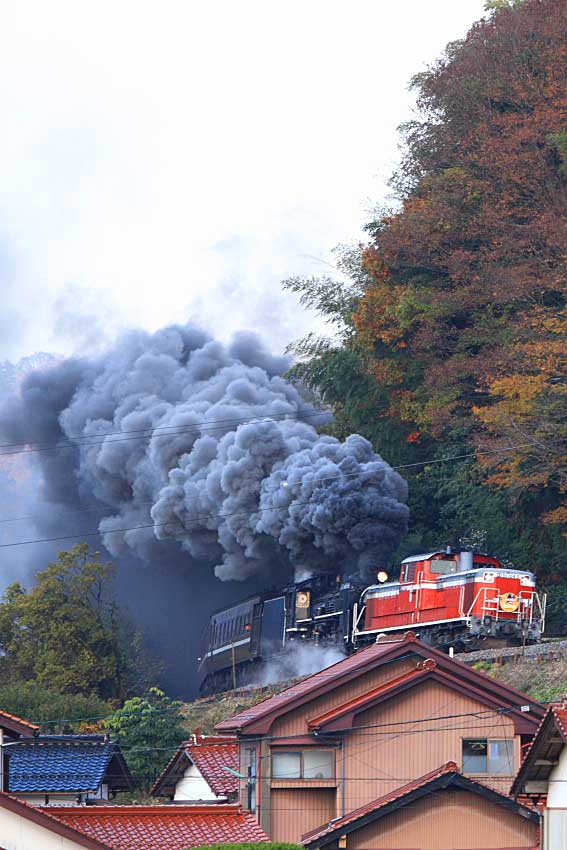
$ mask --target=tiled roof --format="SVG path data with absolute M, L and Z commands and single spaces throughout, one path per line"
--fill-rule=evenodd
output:
M 52 736 L 45 735 L 19 742 L 6 748 L 8 787 L 9 793 L 78 793 L 97 790 L 105 778 L 110 763 L 114 758 L 112 778 L 108 780 L 111 787 L 131 787 L 132 781 L 116 743 L 109 741 L 102 735 Z
M 278 710 L 285 705 L 293 703 L 326 686 L 331 686 L 335 681 L 352 672 L 358 671 L 371 665 L 375 661 L 391 652 L 393 647 L 398 647 L 404 643 L 404 637 L 397 640 L 387 640 L 373 644 L 334 664 L 304 679 L 281 692 L 272 696 L 217 724 L 215 728 L 220 731 L 230 731 L 244 727 L 257 720 Z
M 516 803 L 508 797 L 480 783 L 462 775 L 455 762 L 450 762 L 373 801 L 349 813 L 345 816 L 323 825 L 302 836 L 301 843 L 308 846 L 334 833 L 353 831 L 357 823 L 361 826 L 385 810 L 391 811 L 398 807 L 395 803 L 404 804 L 417 792 L 418 797 L 428 793 L 454 785 L 484 796 L 536 823 L 539 817 L 533 810 Z
M 183 742 L 154 785 L 151 793 L 158 797 L 161 793 L 169 794 L 169 787 L 175 784 L 182 776 L 189 759 L 194 763 L 214 794 L 219 797 L 227 797 L 238 794 L 239 786 L 239 779 L 224 768 L 228 767 L 235 771 L 239 771 L 239 750 L 236 737 L 232 736 L 203 736 L 195 734 L 190 740 Z
M 4 711 L 0 711 L 0 728 L 3 728 L 20 735 L 31 736 L 35 734 L 39 731 L 39 726 L 33 724 L 23 719 Z
M 365 648 L 286 689 L 219 723 L 215 728 L 220 732 L 267 733 L 274 719 L 299 706 L 375 668 L 411 655 L 436 661 L 438 670 L 451 677 L 456 686 L 476 691 L 477 697 L 483 694 L 485 699 L 509 709 L 519 734 L 532 734 L 545 710 L 542 705 L 506 685 L 488 677 L 440 651 L 417 640 L 414 634 L 408 633 L 396 640 L 382 640 Z M 520 710 L 522 704 L 529 704 L 530 711 L 525 713 Z
M 552 705 L 550 708 L 554 715 L 557 727 L 565 743 L 567 744 L 567 711 L 564 706 L 558 706 Z
M 104 843 L 114 850 L 185 850 L 192 847 L 220 842 L 265 842 L 269 840 L 252 815 L 243 811 L 239 805 L 214 804 L 206 806 L 168 806 L 164 805 L 148 806 L 106 806 L 51 808 L 48 812 L 58 820 Z

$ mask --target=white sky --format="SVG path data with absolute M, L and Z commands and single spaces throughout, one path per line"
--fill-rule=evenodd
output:
M 0 360 L 43 350 L 65 353 L 91 350 L 127 325 L 154 329 L 168 322 L 192 319 L 224 338 L 240 327 L 259 330 L 276 351 L 309 329 L 314 319 L 298 309 L 292 296 L 282 294 L 278 282 L 289 274 L 323 272 L 334 244 L 359 239 L 368 208 L 388 194 L 385 184 L 397 157 L 397 125 L 410 116 L 412 100 L 406 82 L 482 15 L 483 0 L 349 0 L 257 0 L 163 2 L 24 0 L 3 5 L 0 27 L 0 291 Z

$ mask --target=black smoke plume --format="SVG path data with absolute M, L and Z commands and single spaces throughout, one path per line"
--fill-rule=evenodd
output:
M 23 382 L 19 396 L 6 403 L 0 417 L 0 429 L 5 438 L 46 448 L 62 441 L 77 449 L 37 452 L 42 471 L 42 498 L 49 502 L 95 499 L 108 509 L 99 524 L 105 546 L 116 556 L 128 549 L 143 557 L 155 540 L 175 538 L 195 561 L 211 563 L 218 578 L 241 580 L 282 563 L 313 570 L 360 569 L 381 565 L 398 543 L 407 521 L 406 485 L 361 436 L 351 435 L 344 443 L 318 434 L 314 426 L 325 420 L 281 374 L 288 362 L 265 352 L 254 335 L 240 334 L 228 349 L 193 327 L 169 327 L 152 335 L 142 332 L 128 333 L 109 351 L 97 359 L 69 359 L 45 371 L 31 373 Z
M 208 592 L 208 611 L 244 594 L 242 588 L 207 580 L 213 569 L 218 579 L 274 585 L 290 577 L 291 569 L 369 574 L 386 562 L 407 526 L 407 485 L 361 436 L 353 435 L 342 443 L 315 430 L 330 417 L 315 409 L 282 375 L 290 362 L 267 353 L 253 334 L 240 334 L 226 347 L 194 327 L 172 326 L 153 334 L 139 331 L 126 334 L 105 354 L 90 358 L 71 358 L 25 376 L 18 391 L 0 407 L 1 440 L 43 450 L 32 453 L 41 479 L 33 508 L 42 517 L 37 527 L 46 536 L 99 530 L 106 548 L 124 568 L 133 595 L 138 557 L 148 564 L 141 579 L 148 611 L 152 606 L 152 582 L 156 600 L 162 598 L 169 571 L 177 608 L 203 622 L 203 603 L 191 594 L 192 582 Z M 70 514 L 84 506 L 101 508 L 99 513 Z M 181 583 L 186 582 L 188 596 L 180 602 Z

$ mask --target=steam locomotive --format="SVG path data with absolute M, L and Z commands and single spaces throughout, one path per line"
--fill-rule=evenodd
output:
M 544 629 L 546 598 L 536 590 L 534 573 L 506 568 L 493 556 L 448 548 L 410 557 L 402 560 L 398 579 L 393 582 L 384 570 L 377 573 L 377 583 L 366 587 L 355 579 L 322 574 L 286 586 L 279 591 L 252 597 L 212 615 L 205 633 L 199 668 L 201 676 L 201 694 L 206 695 L 242 686 L 258 678 L 259 668 L 301 642 L 338 647 L 347 655 L 374 641 L 380 634 L 413 631 L 422 640 L 439 648 L 469 651 L 486 646 L 539 642 Z

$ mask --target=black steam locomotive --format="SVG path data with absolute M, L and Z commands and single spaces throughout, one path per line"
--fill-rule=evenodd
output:
M 498 643 L 535 642 L 541 640 L 545 619 L 545 594 L 537 594 L 534 573 L 504 567 L 495 557 L 447 548 L 406 558 L 400 565 L 398 578 L 380 569 L 377 575 L 378 583 L 367 587 L 359 580 L 319 574 L 276 591 L 255 596 L 212 615 L 206 630 L 200 667 L 202 696 L 231 689 L 259 680 L 260 667 L 276 659 L 280 668 L 288 650 L 299 643 L 333 647 L 347 654 L 375 640 L 380 634 L 412 630 L 427 642 L 445 649 L 452 647 L 458 651 L 472 650 L 493 640 Z
M 281 655 L 290 641 L 303 640 L 322 645 L 344 646 L 347 652 L 352 628 L 352 614 L 355 601 L 360 597 L 364 584 L 329 575 L 318 575 L 287 586 L 278 591 L 254 596 L 212 615 L 204 634 L 203 651 L 199 667 L 201 678 L 200 692 L 203 696 L 236 688 L 256 680 L 261 665 Z

